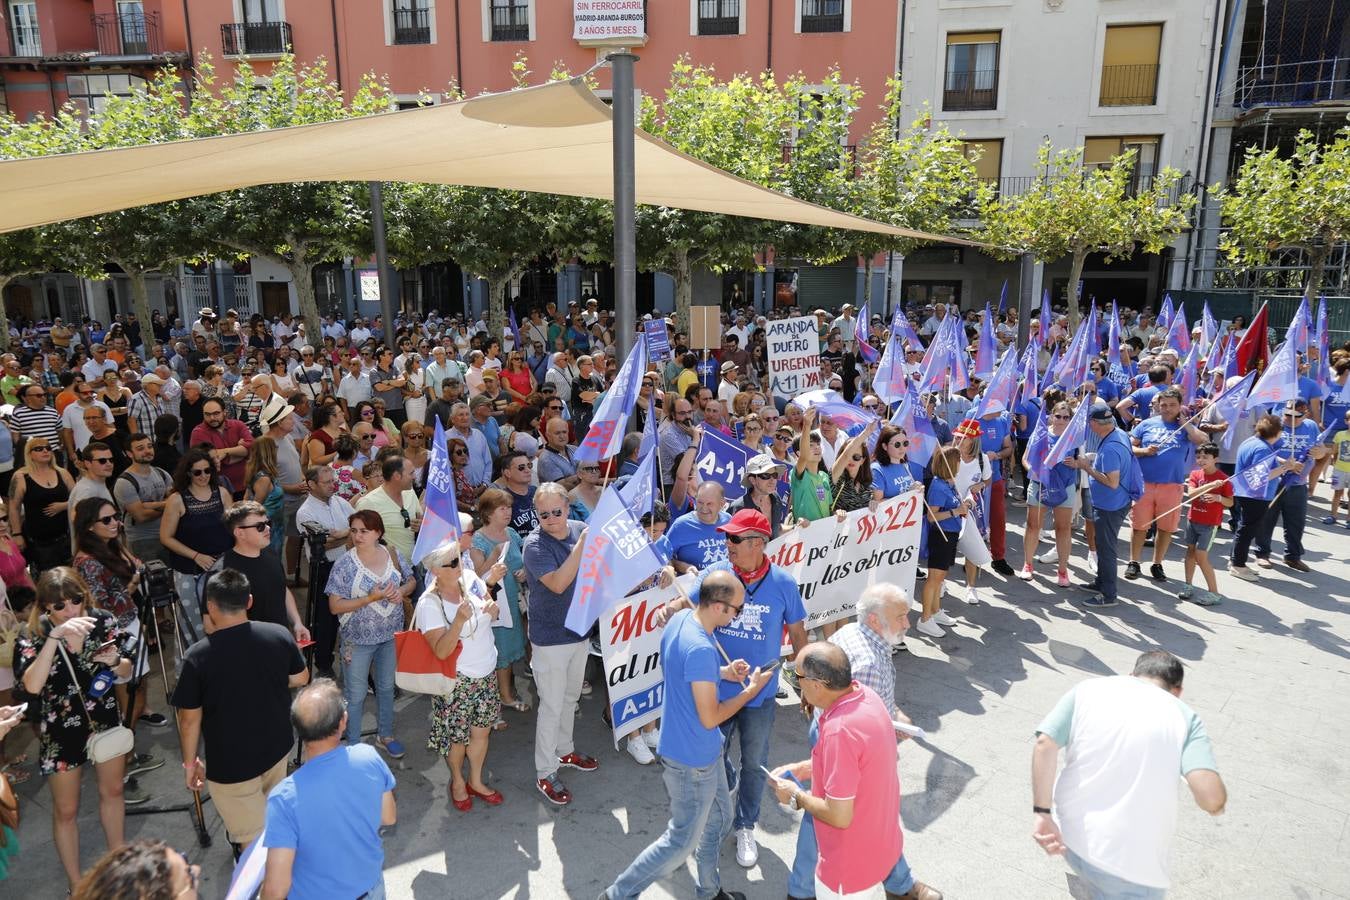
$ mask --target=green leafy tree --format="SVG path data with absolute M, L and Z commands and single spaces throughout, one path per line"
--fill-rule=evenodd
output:
M 1067 256 L 1071 258 L 1069 308 L 1071 326 L 1076 328 L 1080 314 L 1076 289 L 1088 254 L 1102 251 L 1108 260 L 1129 259 L 1140 249 L 1150 253 L 1159 252 L 1187 226 L 1196 197 L 1188 192 L 1172 196 L 1182 174 L 1169 166 L 1157 174 L 1145 188 L 1135 176 L 1135 154 L 1132 150 L 1113 158 L 1109 166 L 1085 169 L 1080 165 L 1081 148 L 1053 151 L 1048 142 L 1039 149 L 1037 165 L 1048 173 L 1023 194 L 1000 197 L 991 184 L 980 187 L 979 206 L 983 229 L 980 235 L 998 258 L 1012 260 L 1026 251 L 1045 264 Z
M 49 228 L 34 228 L 0 234 L 0 349 L 8 350 L 10 338 L 8 316 L 3 300 L 5 289 L 11 282 L 23 276 L 39 274 L 52 270 L 54 262 L 60 258 L 57 249 L 51 245 Z
M 1319 295 L 1330 250 L 1350 237 L 1350 126 L 1345 126 L 1326 145 L 1320 145 L 1312 133 L 1303 129 L 1297 136 L 1292 156 L 1281 156 L 1277 147 L 1264 151 L 1249 147 L 1234 183 L 1219 196 L 1223 220 L 1228 229 L 1219 242 L 1219 248 L 1240 268 L 1251 268 L 1268 263 L 1272 252 L 1282 248 L 1299 248 L 1308 254 L 1308 271 L 1303 295 L 1311 300 Z

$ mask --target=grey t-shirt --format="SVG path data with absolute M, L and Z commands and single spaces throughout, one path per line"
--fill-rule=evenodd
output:
M 121 510 L 128 511 L 132 503 L 164 501 L 172 484 L 172 478 L 162 469 L 151 465 L 149 474 L 142 476 L 128 470 L 116 479 L 113 486 L 114 497 Z M 159 517 L 137 523 L 128 512 L 124 520 L 125 533 L 128 541 L 158 540 L 160 521 Z

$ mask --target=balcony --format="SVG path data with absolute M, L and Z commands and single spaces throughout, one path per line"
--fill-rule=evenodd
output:
M 394 8 L 393 13 L 394 35 L 394 45 L 427 44 L 431 43 L 430 10 L 425 8 Z
M 118 56 L 137 57 L 154 56 L 162 53 L 159 12 L 135 13 L 96 14 L 91 17 L 96 34 L 98 51 L 101 56 Z
M 280 55 L 288 51 L 292 46 L 291 27 L 287 22 L 261 22 L 257 23 L 226 23 L 221 26 L 222 46 L 223 55 L 228 57 L 251 56 Z
M 707 18 L 700 17 L 698 21 L 698 35 L 703 36 L 730 35 L 739 34 L 739 16 Z
M 837 33 L 844 31 L 844 17 L 843 0 L 802 0 L 801 13 L 801 33 Z
M 1234 95 L 1234 105 L 1242 110 L 1265 106 L 1302 106 L 1327 103 L 1344 104 L 1350 101 L 1350 56 L 1270 65 L 1247 66 L 1238 71 Z
M 997 108 L 999 69 L 984 70 L 948 71 L 945 77 L 945 84 L 943 94 L 943 111 L 993 110 Z
M 999 197 L 1015 197 L 1026 193 L 1035 187 L 1047 182 L 1046 176 L 1003 176 L 996 179 L 983 179 L 983 182 L 991 186 Z M 1175 205 L 1181 196 L 1193 190 L 1196 186 L 1193 178 L 1189 175 L 1183 175 L 1161 200 L 1160 205 L 1164 207 Z M 1127 196 L 1134 196 L 1152 189 L 1157 176 L 1150 174 L 1136 174 L 1126 182 L 1126 192 Z M 1047 179 L 1051 181 L 1060 181 L 1058 177 Z
M 1151 106 L 1156 104 L 1159 66 L 1155 64 L 1138 64 L 1134 65 L 1103 66 L 1099 99 L 1099 106 L 1106 107 Z
M 491 40 L 495 42 L 528 41 L 530 37 L 528 17 L 528 8 L 523 4 L 508 6 L 493 6 L 492 13 Z

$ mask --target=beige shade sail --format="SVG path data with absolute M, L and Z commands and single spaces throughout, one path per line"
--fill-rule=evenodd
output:
M 304 126 L 94 152 L 0 162 L 0 232 L 261 184 L 312 181 L 374 181 L 440 183 L 612 199 L 612 124 L 610 111 L 578 78 L 448 104 Z M 749 182 L 693 159 L 638 129 L 636 144 L 636 196 L 639 203 L 973 245 L 970 241 L 899 228 L 811 204 Z

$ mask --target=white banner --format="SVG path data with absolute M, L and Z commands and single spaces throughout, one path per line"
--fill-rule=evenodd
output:
M 583 41 L 610 40 L 645 36 L 645 0 L 573 0 L 574 18 L 574 40 Z
M 815 318 L 810 316 L 769 321 L 766 328 L 767 356 L 771 390 L 774 395 L 789 400 L 800 393 L 821 387 L 819 352 L 819 335 Z
M 804 528 L 793 528 L 767 546 L 766 551 L 773 563 L 787 569 L 799 586 L 809 628 L 853 615 L 857 600 L 866 588 L 878 582 L 895 583 L 913 594 L 924 508 L 921 492 L 915 491 L 880 502 L 875 513 L 867 509 L 853 511 L 841 522 L 833 518 L 815 522 Z M 663 700 L 660 628 L 655 625 L 657 610 L 679 595 L 678 588 L 654 588 L 624 599 L 600 616 L 600 637 L 615 740 L 658 718 Z M 679 580 L 690 590 L 694 579 L 689 577 Z

